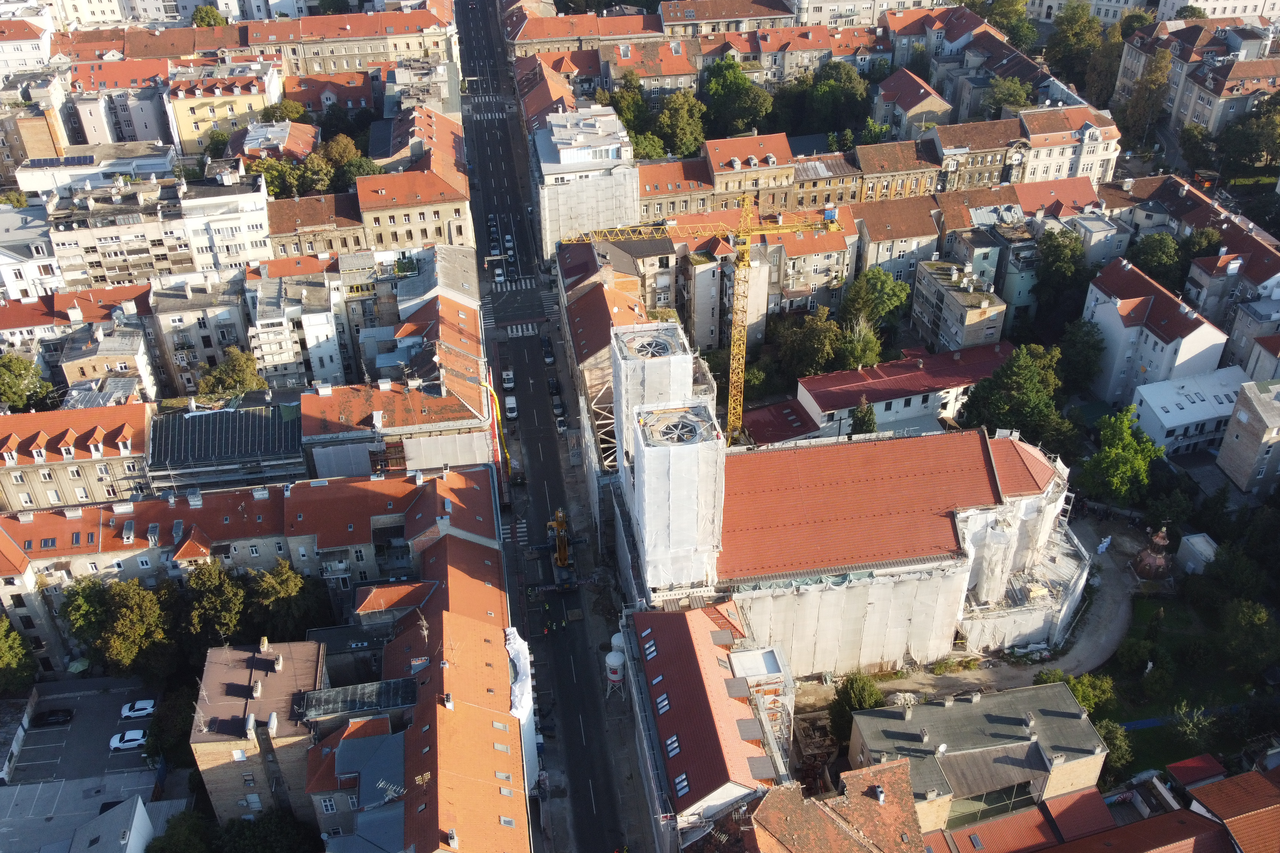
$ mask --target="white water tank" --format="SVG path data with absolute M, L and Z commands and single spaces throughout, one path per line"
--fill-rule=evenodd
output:
M 625 661 L 625 655 L 621 652 L 615 650 L 610 652 L 606 656 L 606 675 L 610 687 L 621 687 L 624 679 L 623 669 Z
M 614 634 L 611 639 L 611 651 L 617 653 L 625 653 L 625 639 L 623 634 L 620 632 Z

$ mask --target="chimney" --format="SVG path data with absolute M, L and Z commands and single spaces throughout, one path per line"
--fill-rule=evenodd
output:
M 83 323 L 83 313 L 78 304 L 78 300 L 73 300 L 67 311 L 68 318 L 71 323 L 78 324 Z
M 445 693 L 443 696 L 443 704 L 446 709 L 452 711 L 454 708 L 454 703 L 453 698 L 451 693 Z
M 245 728 L 245 738 L 250 739 L 254 737 L 256 725 L 255 715 L 251 713 L 246 717 Z
M 929 739 L 928 732 L 926 728 L 921 728 L 920 733 L 921 743 L 928 743 Z
M 909 705 L 903 706 L 902 717 L 903 721 L 908 721 L 912 719 L 913 713 L 913 708 Z
M 1188 185 L 1183 182 L 1179 188 L 1178 193 L 1179 197 L 1185 197 L 1188 189 Z
M 448 846 L 452 849 L 456 850 L 459 849 L 459 842 L 456 830 L 454 829 L 448 829 Z
M 284 668 L 284 659 L 282 654 L 277 654 L 274 659 L 274 672 L 282 672 Z
M 875 792 L 877 800 L 879 805 L 883 806 L 885 803 L 885 793 L 883 787 L 878 784 L 875 788 Z
M 372 414 L 373 429 L 376 431 L 381 431 L 383 424 L 383 410 L 374 410 Z
M 259 651 L 260 654 L 265 654 L 270 648 L 267 636 L 260 636 Z
M 278 718 L 277 713 L 273 711 L 270 713 L 267 727 L 269 736 L 274 738 L 276 734 L 278 725 Z
M 257 699 L 261 698 L 262 692 L 262 683 L 260 679 L 256 679 L 253 683 L 252 688 L 252 698 Z

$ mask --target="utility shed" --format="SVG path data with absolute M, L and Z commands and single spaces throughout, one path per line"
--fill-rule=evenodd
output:
M 265 485 L 307 479 L 307 468 L 302 449 L 302 423 L 297 404 L 211 411 L 192 411 L 153 416 L 147 478 L 156 493 L 167 489 L 182 490 L 192 487 L 215 489 Z

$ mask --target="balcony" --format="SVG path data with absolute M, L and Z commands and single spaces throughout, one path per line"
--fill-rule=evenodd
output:
M 325 578 L 347 576 L 351 575 L 350 574 L 348 561 L 343 560 L 322 563 L 321 576 Z
M 184 351 L 195 351 L 195 344 L 190 340 L 175 340 L 173 344 L 173 348 L 175 352 Z

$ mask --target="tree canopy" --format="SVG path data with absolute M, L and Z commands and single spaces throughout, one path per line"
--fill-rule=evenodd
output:
M 1172 292 L 1180 292 L 1186 279 L 1179 281 L 1181 262 L 1178 244 L 1170 235 L 1163 233 L 1152 233 L 1144 236 L 1130 245 L 1125 257 L 1144 273 Z
M 345 134 L 340 133 L 330 138 L 323 146 L 323 156 L 335 168 L 344 166 L 361 155 L 353 140 Z
M 35 679 L 36 664 L 27 641 L 12 625 L 8 618 L 0 618 L 0 696 L 8 697 L 27 696 Z
M 1072 426 L 1059 414 L 1054 398 L 1060 384 L 1056 371 L 1061 352 L 1056 348 L 1047 350 L 1037 345 L 1024 345 L 1015 349 L 1006 362 L 994 371 L 992 376 L 981 380 L 976 384 L 961 412 L 961 422 L 968 427 L 984 427 L 989 430 L 1004 429 L 1019 429 L 1023 437 L 1033 444 L 1040 444 L 1058 452 L 1066 448 L 1074 438 Z
M 1088 101 L 1101 109 L 1105 109 L 1113 94 L 1120 68 L 1124 45 L 1120 23 L 1115 23 L 1105 30 L 1102 42 L 1086 72 L 1085 87 L 1085 94 Z
M 635 158 L 641 160 L 649 160 L 662 159 L 665 155 L 665 148 L 662 140 L 654 134 L 645 132 L 640 132 L 632 135 L 631 140 Z
M 1038 37 L 1038 32 L 1028 17 L 1026 0 L 962 0 L 962 5 L 981 16 L 992 26 L 1000 30 L 1006 37 L 1010 45 L 1023 52 L 1033 45 Z
M 240 396 L 249 391 L 264 390 L 268 387 L 267 383 L 257 372 L 257 366 L 253 355 L 234 346 L 224 349 L 224 360 L 214 368 L 206 368 L 199 382 L 199 394 L 226 397 Z
M 192 16 L 192 26 L 199 28 L 217 27 L 226 26 L 228 22 L 215 6 L 207 5 L 201 5 L 194 10 Z
M 306 157 L 301 169 L 298 180 L 298 187 L 300 194 L 316 193 L 321 194 L 329 191 L 334 177 L 335 171 L 332 165 L 320 153 L 312 153 Z
M 357 178 L 361 177 L 384 174 L 384 169 L 368 157 L 357 156 L 339 167 L 335 172 L 334 183 L 335 189 L 346 191 L 354 189 Z
M 266 157 L 250 162 L 247 171 L 263 175 L 268 193 L 272 198 L 281 199 L 293 197 L 299 193 L 300 168 L 282 160 Z
M 1102 24 L 1093 14 L 1091 5 L 1081 0 L 1070 0 L 1053 19 L 1055 30 L 1046 43 L 1045 59 L 1064 81 L 1074 84 L 1080 89 L 1084 87 L 1089 65 L 1102 42 Z
M 1067 396 L 1086 392 L 1100 371 L 1102 358 L 1105 350 L 1105 342 L 1097 324 L 1081 318 L 1067 325 L 1059 345 L 1061 353 L 1057 371 L 1062 384 L 1061 393 Z
M 288 560 L 278 559 L 275 567 L 268 571 L 254 572 L 250 580 L 247 603 L 249 621 L 257 632 L 285 640 L 302 639 L 307 629 L 327 625 L 331 620 L 327 591 L 323 584 L 313 579 L 306 579 L 292 568 Z
M 864 393 L 861 398 L 859 406 L 853 410 L 850 419 L 849 435 L 867 434 L 877 432 L 877 421 L 874 407 L 868 402 Z
M 780 355 L 783 366 L 791 374 L 797 377 L 817 375 L 828 371 L 835 358 L 843 336 L 839 324 L 828 317 L 828 309 L 820 306 L 815 313 L 805 317 L 801 325 L 786 330 L 780 338 Z
M 287 121 L 294 121 L 311 124 L 310 116 L 302 105 L 296 102 L 286 99 L 274 104 L 268 105 L 259 111 L 259 120 L 264 123 Z
M 133 672 L 144 654 L 167 642 L 168 620 L 155 593 L 143 587 L 138 579 L 104 584 L 96 577 L 82 577 L 66 590 L 66 601 L 63 613 L 70 624 L 72 635 L 88 648 L 91 659 L 117 673 Z
M 1217 147 L 1207 128 L 1202 125 L 1190 121 L 1182 129 L 1179 134 L 1179 145 L 1183 158 L 1191 169 L 1206 169 L 1214 165 L 1217 153 Z
M 1130 405 L 1111 416 L 1103 417 L 1097 424 L 1101 437 L 1101 449 L 1084 463 L 1083 481 L 1091 493 L 1106 500 L 1125 502 L 1138 498 L 1148 484 L 1150 463 L 1163 455 L 1163 448 L 1156 445 L 1135 423 L 1136 406 Z
M 352 9 L 348 0 L 319 0 L 318 5 L 321 14 L 326 15 L 339 15 L 351 13 Z
M 1087 674 L 1077 677 L 1065 673 L 1060 669 L 1043 669 L 1033 677 L 1033 684 L 1065 683 L 1077 701 L 1086 712 L 1092 714 L 1098 709 L 1109 705 L 1115 698 L 1114 683 L 1112 677 Z
M 854 712 L 880 707 L 885 702 L 885 697 L 873 679 L 864 674 L 855 672 L 847 675 L 836 685 L 834 699 L 830 712 L 832 734 L 838 744 L 843 744 L 849 740 L 852 730 L 852 716 Z
M 665 148 L 678 158 L 691 157 L 699 151 L 704 141 L 704 134 L 702 121 L 706 108 L 690 91 L 679 91 L 669 95 L 663 100 L 662 108 L 654 122 L 655 131 Z
M 910 297 L 910 285 L 904 281 L 895 280 L 887 271 L 873 265 L 860 273 L 848 284 L 839 312 L 840 325 L 847 327 L 859 316 L 873 327 L 877 327 L 906 303 Z
M 1184 5 L 1177 10 L 1175 14 L 1175 19 L 1181 20 L 1196 19 L 1208 19 L 1208 13 L 1201 7 L 1190 5 Z
M 17 209 L 21 209 L 26 207 L 30 204 L 24 191 L 14 189 L 0 193 L 0 204 L 6 204 Z
M 764 117 L 770 113 L 772 106 L 772 97 L 762 89 L 753 85 L 734 58 L 730 57 L 716 62 L 707 70 L 703 93 L 707 108 L 707 128 L 714 138 L 723 138 L 743 133 L 758 125 Z
M 1000 119 L 1006 107 L 1014 114 L 1031 105 L 1031 85 L 1012 77 L 995 77 L 983 100 L 983 107 L 991 118 Z
M 0 402 L 7 404 L 12 411 L 25 411 L 31 408 L 45 408 L 48 404 L 46 399 L 52 390 L 52 386 L 42 378 L 40 368 L 34 363 L 26 360 L 12 353 L 0 354 Z
M 203 640 L 205 646 L 219 645 L 235 634 L 239 626 L 245 598 L 245 590 L 215 562 L 208 561 L 198 564 L 189 571 L 187 578 L 187 605 L 182 629 L 197 638 Z
M 1170 73 L 1172 68 L 1172 53 L 1159 47 L 1146 62 L 1142 74 L 1134 84 L 1132 94 L 1115 110 L 1117 123 L 1124 135 L 1137 145 L 1144 142 L 1149 129 L 1157 120 L 1163 108 L 1168 94 Z
M 205 148 L 205 152 L 210 159 L 217 159 L 223 156 L 225 152 L 230 139 L 229 134 L 221 130 L 213 130 L 209 134 Z
M 1122 38 L 1127 38 L 1139 29 L 1155 22 L 1153 15 L 1144 9 L 1134 9 L 1125 15 L 1120 22 L 1121 32 Z

